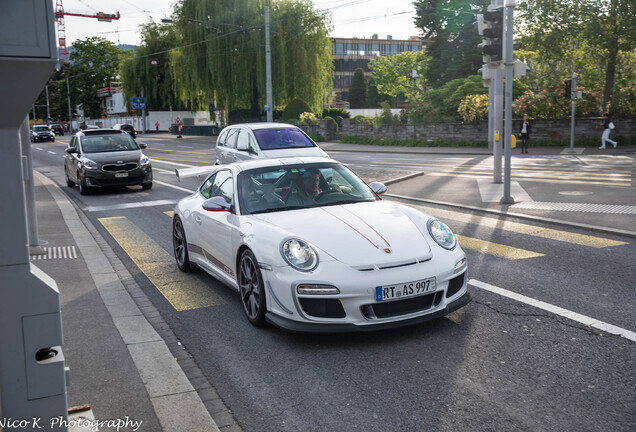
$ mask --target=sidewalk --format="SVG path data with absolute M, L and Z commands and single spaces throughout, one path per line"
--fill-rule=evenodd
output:
M 319 146 L 336 158 L 339 152 L 365 152 L 376 153 L 450 155 L 473 157 L 475 159 L 464 163 L 461 168 L 445 174 L 427 173 L 410 168 L 413 172 L 409 175 L 386 182 L 388 186 L 387 197 L 405 199 L 420 203 L 435 204 L 490 213 L 501 216 L 506 215 L 614 234 L 636 237 L 636 146 L 619 146 L 615 148 L 600 149 L 596 147 L 575 148 L 573 155 L 568 147 L 529 147 L 529 154 L 520 155 L 520 148 L 512 150 L 512 163 L 527 160 L 538 157 L 557 157 L 566 162 L 573 159 L 581 161 L 581 170 L 586 167 L 585 157 L 599 157 L 599 161 L 607 165 L 605 179 L 620 176 L 622 182 L 613 184 L 608 180 L 595 182 L 591 179 L 587 179 L 585 170 L 578 173 L 562 173 L 563 167 L 556 165 L 551 170 L 565 177 L 553 180 L 519 177 L 512 168 L 511 195 L 515 200 L 515 205 L 499 205 L 499 200 L 503 195 L 503 183 L 495 184 L 492 179 L 492 172 L 474 175 L 466 171 L 485 158 L 493 155 L 487 148 L 459 147 L 403 147 L 366 145 L 325 142 Z M 621 156 L 622 173 L 612 172 L 609 159 L 603 156 Z M 539 176 L 549 169 L 538 160 L 535 164 Z M 567 182 L 567 174 L 579 176 L 579 182 Z M 504 163 L 502 159 L 502 181 Z
M 237 425 L 223 411 L 223 404 L 191 358 L 187 356 L 170 330 L 141 290 L 94 227 L 65 196 L 57 185 L 38 172 L 34 171 L 39 240 L 48 242 L 43 247 L 48 254 L 31 256 L 31 262 L 55 279 L 60 291 L 66 364 L 70 369 L 71 386 L 67 389 L 68 407 L 91 404 L 94 420 L 105 422 L 99 427 L 99 431 L 114 430 L 113 424 L 127 425 L 118 430 L 156 431 L 220 431 L 210 412 L 212 408 L 217 408 L 225 430 L 238 431 Z M 202 384 L 192 387 L 198 370 Z

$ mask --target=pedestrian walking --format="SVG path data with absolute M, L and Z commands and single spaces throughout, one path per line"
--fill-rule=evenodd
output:
M 176 122 L 175 122 L 177 126 L 178 130 L 178 134 L 177 138 L 182 138 L 182 122 L 180 118 L 181 117 L 177 117 Z
M 156 132 L 159 132 L 159 128 L 160 124 L 157 120 L 156 124 L 155 122 Z
M 531 125 L 528 119 L 527 114 L 524 114 L 523 121 L 520 128 L 520 133 L 522 145 L 521 148 L 521 153 L 528 154 L 528 143 L 530 136 L 531 129 Z
M 615 128 L 612 119 L 611 115 L 608 113 L 604 113 L 605 120 L 604 121 L 604 130 L 602 136 L 602 145 L 598 149 L 606 149 L 606 141 L 612 144 L 615 149 L 617 146 L 617 142 L 609 139 L 610 131 Z

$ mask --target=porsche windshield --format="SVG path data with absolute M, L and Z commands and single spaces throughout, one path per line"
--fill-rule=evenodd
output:
M 242 214 L 252 214 L 352 203 L 374 201 L 380 199 L 358 177 L 342 165 L 330 163 L 321 164 L 288 165 L 263 168 L 243 172 L 238 175 L 238 187 L 239 201 Z
M 83 137 L 81 142 L 82 148 L 85 153 L 94 153 L 109 152 L 124 151 L 139 150 L 139 148 L 135 141 L 127 134 L 110 135 L 95 135 Z

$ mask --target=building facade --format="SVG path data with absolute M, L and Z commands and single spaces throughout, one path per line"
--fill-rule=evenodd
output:
M 379 39 L 376 34 L 370 39 L 348 38 L 332 38 L 332 53 L 334 65 L 334 76 L 331 106 L 348 108 L 348 95 L 354 71 L 359 68 L 364 69 L 366 81 L 370 78 L 369 61 L 381 56 L 390 56 L 406 52 L 418 52 L 425 49 L 427 42 L 413 36 L 406 40 L 397 40 L 388 35 L 386 39 Z

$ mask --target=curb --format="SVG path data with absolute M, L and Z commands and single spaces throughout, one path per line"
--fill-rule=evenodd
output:
M 185 418 L 190 430 L 203 430 L 213 432 L 221 432 L 197 392 L 162 338 L 148 321 L 131 296 L 102 250 L 106 243 L 103 238 L 95 238 L 100 235 L 87 218 L 80 217 L 73 203 L 62 193 L 57 185 L 42 173 L 34 171 L 34 174 L 50 193 L 60 209 L 65 223 L 78 246 L 101 298 L 107 309 L 139 373 L 163 431 L 178 432 L 183 431 Z

